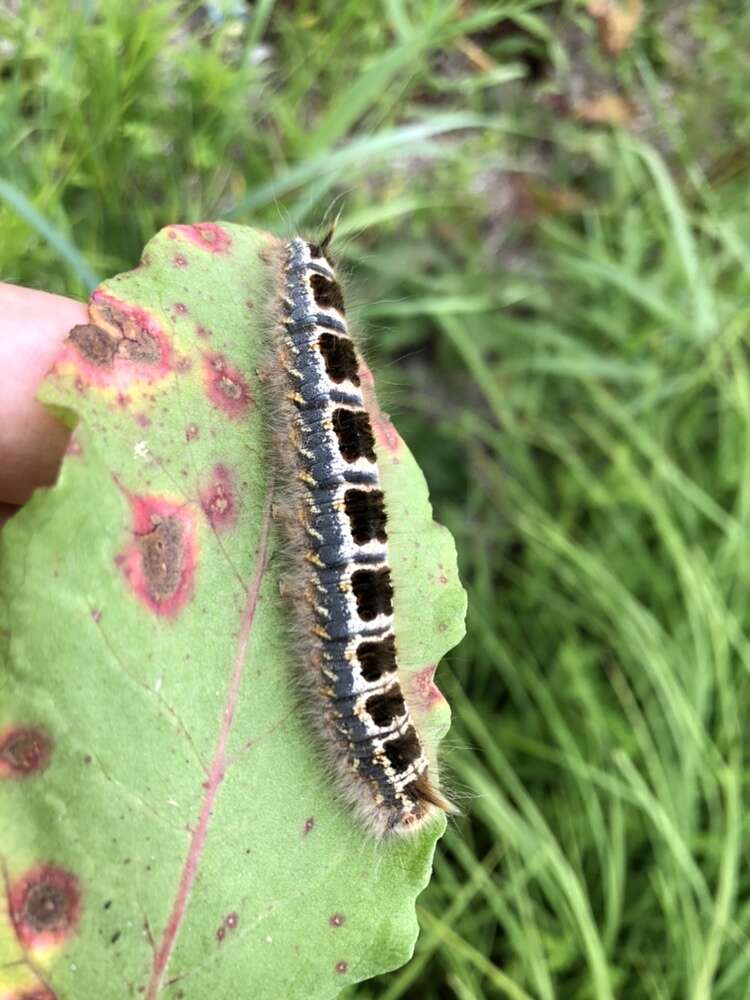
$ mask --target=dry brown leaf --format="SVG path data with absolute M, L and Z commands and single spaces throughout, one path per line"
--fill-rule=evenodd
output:
M 628 125 L 633 119 L 633 108 L 627 100 L 615 93 L 604 93 L 596 97 L 578 102 L 573 106 L 573 114 L 576 119 L 593 124 L 615 125 L 624 126 Z
M 641 20 L 643 12 L 643 0 L 624 0 L 623 4 L 615 0 L 592 0 L 588 5 L 588 12 L 597 22 L 601 47 L 609 55 L 616 58 L 630 45 Z

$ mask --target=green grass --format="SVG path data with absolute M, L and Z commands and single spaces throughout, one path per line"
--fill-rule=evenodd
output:
M 721 1000 L 750 997 L 750 887 L 745 760 L 750 671 L 750 224 L 746 54 L 750 41 L 750 14 L 709 0 L 653 5 L 632 46 L 617 61 L 602 55 L 585 4 L 513 0 L 452 4 L 434 0 L 350 0 L 256 4 L 175 5 L 22 0 L 17 14 L 0 13 L 0 176 L 0 268 L 5 279 L 83 296 L 93 277 L 132 267 L 145 240 L 165 222 L 227 217 L 288 233 L 342 209 L 340 249 L 391 410 L 429 477 L 437 515 L 455 533 L 470 597 L 469 636 L 440 674 L 455 711 L 447 758 L 465 814 L 448 832 L 420 906 L 422 934 L 410 965 L 350 994 L 359 998 L 631 998 Z M 636 118 L 628 131 L 586 125 L 570 111 L 581 99 L 615 89 L 633 104 Z

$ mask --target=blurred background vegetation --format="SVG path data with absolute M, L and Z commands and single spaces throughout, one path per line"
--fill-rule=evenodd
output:
M 3 279 L 83 297 L 96 279 L 134 266 L 145 241 L 166 222 L 224 218 L 287 233 L 312 231 L 341 209 L 338 247 L 389 408 L 428 476 L 437 517 L 456 535 L 469 601 L 469 636 L 439 673 L 455 714 L 445 757 L 466 815 L 452 826 L 437 855 L 435 878 L 418 903 L 423 935 L 408 966 L 348 994 L 358 998 L 711 998 L 750 998 L 750 892 L 745 715 L 750 705 L 750 370 L 746 331 L 750 315 L 749 87 L 750 10 L 743 2 L 575 0 L 271 0 L 198 3 L 73 0 L 8 0 L 0 6 L 0 267 Z

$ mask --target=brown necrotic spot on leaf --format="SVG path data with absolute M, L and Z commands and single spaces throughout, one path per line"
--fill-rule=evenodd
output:
M 119 340 L 100 327 L 92 324 L 74 326 L 67 337 L 73 343 L 83 358 L 99 367 L 110 367 L 117 353 Z
M 173 259 L 174 265 L 179 268 L 184 268 L 188 266 L 188 260 L 184 255 L 180 254 L 176 254 Z
M 132 514 L 132 540 L 116 560 L 137 597 L 152 611 L 161 616 L 174 617 L 182 610 L 192 594 L 197 560 L 197 521 L 195 509 L 187 503 L 173 501 L 164 497 L 128 495 Z
M 338 974 L 343 974 L 347 973 L 348 969 L 348 963 L 344 960 L 340 960 L 335 964 L 335 969 Z
M 392 615 L 392 598 L 393 594 L 390 576 L 390 571 L 387 566 L 376 570 L 364 569 L 355 571 L 351 577 L 352 590 L 356 599 L 358 614 L 363 621 L 370 621 L 374 619 L 380 614 Z
M 212 527 L 219 532 L 229 530 L 237 523 L 237 501 L 233 475 L 230 469 L 222 464 L 217 464 L 214 469 L 209 481 L 200 491 L 201 506 Z
M 209 399 L 231 419 L 238 420 L 246 416 L 253 402 L 248 384 L 243 375 L 227 361 L 223 355 L 215 353 L 204 356 L 204 378 Z
M 313 816 L 306 818 L 303 827 L 303 836 L 307 836 L 312 830 L 315 824 L 315 820 Z
M 362 458 L 375 462 L 374 439 L 367 412 L 340 407 L 333 411 L 332 420 L 342 457 L 348 462 L 352 463 Z
M 73 933 L 79 923 L 81 911 L 81 893 L 80 884 L 76 876 L 64 869 L 47 864 L 36 867 L 10 885 L 8 893 L 10 916 L 16 935 L 25 950 L 53 947 L 62 943 Z
M 184 529 L 178 518 L 170 517 L 163 520 L 157 520 L 149 532 L 139 537 L 144 577 L 149 590 L 157 601 L 162 602 L 173 597 L 179 586 L 182 574 L 184 555 Z
M 52 744 L 50 738 L 37 727 L 17 727 L 0 734 L 0 778 L 25 778 L 44 769 L 48 765 Z
M 340 383 L 346 380 L 351 381 L 354 385 L 359 386 L 360 382 L 357 359 L 353 344 L 348 338 L 327 332 L 320 335 L 318 339 L 318 347 L 324 360 L 328 376 L 334 383 Z
M 333 913 L 329 918 L 329 923 L 331 927 L 337 928 L 343 925 L 345 921 L 344 915 L 340 913 Z
M 109 388 L 121 395 L 137 383 L 153 384 L 165 378 L 171 371 L 171 345 L 169 339 L 154 315 L 145 309 L 115 298 L 100 288 L 93 293 L 89 307 L 90 323 L 74 327 L 64 343 L 54 369 L 60 373 L 72 375 L 82 388 L 91 386 L 102 389 Z
M 118 346 L 117 355 L 131 361 L 151 365 L 158 365 L 164 361 L 165 347 L 168 347 L 164 334 L 151 314 L 146 310 L 134 305 L 117 300 L 98 289 L 91 298 L 90 313 L 99 325 L 116 338 Z
M 185 433 L 186 439 L 188 441 L 197 439 L 199 435 L 199 427 L 194 423 L 192 423 L 187 426 Z

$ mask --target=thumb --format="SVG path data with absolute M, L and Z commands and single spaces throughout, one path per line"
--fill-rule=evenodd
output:
M 56 476 L 70 433 L 63 424 L 51 416 L 34 398 L 40 383 L 54 361 L 64 338 L 72 326 L 87 322 L 87 309 L 84 304 L 56 295 L 0 283 L 0 508 L 5 504 L 17 505 L 26 501 L 36 487 L 52 483 Z

